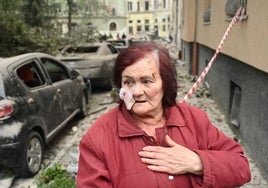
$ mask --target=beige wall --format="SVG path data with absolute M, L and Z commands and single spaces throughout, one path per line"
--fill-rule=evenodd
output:
M 236 23 L 229 34 L 222 48 L 221 52 L 266 72 L 268 72 L 268 64 L 266 61 L 266 54 L 268 54 L 268 37 L 267 33 L 268 29 L 268 16 L 267 12 L 268 2 L 267 0 L 258 0 L 258 3 L 254 0 L 247 0 L 247 9 L 248 19 L 244 21 Z M 209 24 L 204 24 L 203 19 L 203 15 L 208 0 L 184 0 L 184 8 L 185 22 L 182 28 L 182 38 L 186 41 L 194 41 L 194 20 L 193 22 L 194 17 L 192 12 L 194 12 L 195 2 L 197 2 L 197 24 L 196 41 L 199 43 L 214 49 L 216 49 L 226 30 L 230 23 L 231 22 L 226 21 L 226 16 L 224 8 L 225 6 L 226 0 L 211 0 L 211 18 Z
M 195 38 L 195 20 L 196 22 L 195 15 L 195 0 L 182 0 L 182 4 L 181 21 L 181 37 L 184 41 L 189 42 L 193 42 Z

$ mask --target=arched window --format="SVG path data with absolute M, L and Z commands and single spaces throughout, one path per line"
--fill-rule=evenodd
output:
M 239 9 L 242 5 L 245 9 L 247 5 L 247 0 L 227 0 L 225 7 L 225 12 L 228 18 L 229 17 L 233 17 L 236 13 L 238 9 Z M 241 16 L 242 19 L 247 19 L 247 14 L 245 10 Z
M 210 22 L 211 10 L 211 5 L 209 5 L 207 9 L 205 11 L 203 15 L 203 22 L 205 23 L 209 23 Z
M 109 30 L 112 31 L 116 31 L 117 30 L 117 26 L 116 23 L 112 22 L 111 24 L 110 22 Z

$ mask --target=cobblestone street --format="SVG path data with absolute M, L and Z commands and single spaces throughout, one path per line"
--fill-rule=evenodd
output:
M 78 122 L 76 121 L 71 123 L 61 134 L 64 135 L 53 141 L 49 146 L 46 151 L 46 155 L 44 161 L 44 166 L 51 166 L 56 163 L 60 163 L 64 166 L 70 171 L 75 171 L 77 162 L 78 152 L 78 145 L 82 136 L 91 124 L 101 115 L 106 112 L 110 109 L 117 105 L 117 104 L 113 102 L 110 96 L 110 92 L 99 92 L 93 94 L 90 105 L 90 111 L 89 116 Z M 201 84 L 191 98 L 188 99 L 187 102 L 192 105 L 196 106 L 206 111 L 209 117 L 214 124 L 216 126 L 227 135 L 232 138 L 236 138 L 236 136 L 232 131 L 226 122 L 225 118 L 220 111 L 210 94 L 208 90 Z M 267 182 L 262 175 L 260 170 L 254 160 L 255 159 L 250 158 L 250 154 L 243 142 L 240 143 L 244 146 L 246 155 L 249 157 L 250 162 L 250 166 L 252 174 L 252 180 L 248 183 L 241 187 L 245 188 L 267 188 L 268 186 Z M 183 69 L 183 64 L 179 62 L 178 65 L 178 82 L 179 84 L 178 101 L 180 101 L 191 87 L 194 83 L 193 81 L 193 77 L 188 75 Z M 11 188 L 35 188 L 34 182 L 33 178 L 29 179 L 19 179 L 15 180 Z M 0 179 L 0 187 L 5 188 L 1 183 Z M 70 164 L 74 164 L 73 166 Z

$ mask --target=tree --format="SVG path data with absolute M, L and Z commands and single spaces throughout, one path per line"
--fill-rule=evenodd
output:
M 41 27 L 46 22 L 45 17 L 45 13 L 46 3 L 43 1 L 45 0 L 24 0 L 24 5 L 23 3 L 22 9 L 24 17 L 24 20 L 26 24 L 32 27 Z

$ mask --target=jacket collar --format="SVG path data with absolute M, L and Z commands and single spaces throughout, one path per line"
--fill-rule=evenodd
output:
M 129 137 L 140 136 L 144 135 L 144 131 L 140 128 L 135 120 L 132 116 L 130 111 L 127 110 L 125 104 L 123 103 L 122 102 L 119 106 L 119 111 L 117 121 L 118 128 L 118 132 L 120 137 Z M 170 127 L 173 126 L 178 127 L 185 126 L 185 122 L 181 113 L 179 109 L 179 105 L 175 105 L 171 107 L 165 109 L 165 113 L 167 118 L 167 121 L 166 126 Z

